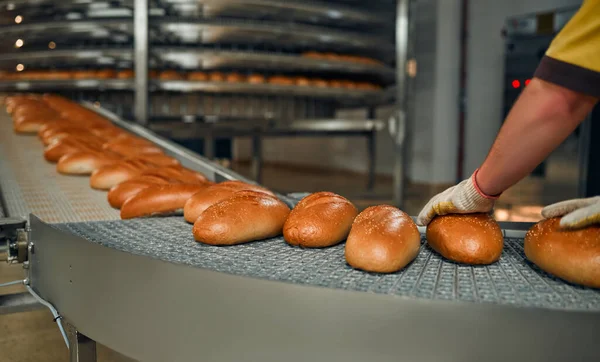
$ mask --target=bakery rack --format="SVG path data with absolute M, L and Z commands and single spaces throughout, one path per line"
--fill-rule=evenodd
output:
M 90 190 L 87 178 L 61 176 L 41 157 L 42 147 L 34 137 L 14 135 L 7 114 L 0 113 L 0 182 L 4 213 L 11 217 L 27 217 L 21 225 L 27 258 L 26 280 L 34 292 L 55 307 L 68 330 L 71 361 L 95 361 L 95 341 L 139 361 L 186 361 L 204 359 L 215 361 L 396 361 L 405 357 L 413 361 L 531 361 L 598 360 L 600 353 L 595 346 L 600 327 L 600 291 L 571 285 L 549 276 L 524 259 L 523 236 L 530 223 L 502 223 L 506 246 L 499 263 L 480 267 L 460 265 L 444 260 L 424 244 L 416 260 L 399 273 L 380 275 L 353 270 L 344 262 L 343 245 L 325 249 L 303 249 L 291 247 L 279 238 L 230 247 L 212 247 L 196 243 L 191 236 L 191 226 L 178 217 L 118 220 L 118 213 L 106 206 L 105 193 Z M 214 181 L 241 177 L 157 135 L 143 127 L 125 121 L 103 109 L 88 105 L 128 130 L 159 145 L 186 166 L 203 172 Z M 278 195 L 292 206 L 303 194 Z
M 203 141 L 202 150 L 214 148 L 209 131 L 213 124 L 223 121 L 267 122 L 279 130 L 303 121 L 313 124 L 325 119 L 339 125 L 338 110 L 350 108 L 367 108 L 368 122 L 374 121 L 376 107 L 395 103 L 405 82 L 396 69 L 404 69 L 406 51 L 400 51 L 401 60 L 397 60 L 398 44 L 408 50 L 408 38 L 396 31 L 400 19 L 408 19 L 407 14 L 398 17 L 394 0 L 357 1 L 351 0 L 134 0 L 88 1 L 16 0 L 0 2 L 0 91 L 56 92 L 77 100 L 94 102 L 126 119 L 133 119 L 148 127 L 160 123 L 155 129 L 178 128 L 191 122 L 204 123 L 185 136 L 189 139 Z M 394 190 L 396 203 L 402 203 L 402 181 L 398 181 Z M 365 134 L 363 125 L 358 125 L 353 135 L 375 138 L 373 132 Z M 403 162 L 398 160 L 394 177 L 403 179 Z M 231 139 L 234 135 L 225 133 L 222 126 L 219 130 L 222 137 Z M 375 160 L 374 147 L 369 147 L 369 160 Z M 404 117 L 396 117 L 390 122 L 404 122 Z M 400 1 L 401 7 L 408 8 L 409 1 Z M 259 76 L 259 82 L 248 81 L 253 76 Z M 278 137 L 288 137 L 289 132 L 281 132 Z M 402 87 L 394 87 L 399 78 L 402 82 Z M 368 172 L 374 176 L 374 162 Z M 259 171 L 252 174 L 259 181 Z M 344 136 L 349 133 L 345 130 L 338 135 Z M 252 159 L 263 158 L 254 154 Z M 385 128 L 386 122 L 378 120 Z

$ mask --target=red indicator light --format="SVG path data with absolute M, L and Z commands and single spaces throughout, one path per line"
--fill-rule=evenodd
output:
M 520 81 L 518 80 L 513 80 L 511 84 L 512 84 L 512 87 L 516 89 L 520 87 L 521 85 Z
M 529 84 L 531 80 L 529 79 L 528 78 L 525 82 L 525 86 L 527 86 Z

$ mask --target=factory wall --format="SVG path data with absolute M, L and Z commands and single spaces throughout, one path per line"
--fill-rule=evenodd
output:
M 411 108 L 408 176 L 411 181 L 430 184 L 454 183 L 456 179 L 459 91 L 460 12 L 461 0 L 419 0 L 416 14 L 416 55 L 418 63 L 418 73 L 411 96 Z M 504 56 L 504 42 L 502 30 L 507 17 L 580 4 L 582 0 L 470 0 L 467 63 L 467 80 L 465 152 L 463 177 L 468 177 L 484 159 L 500 127 L 502 119 Z M 366 171 L 367 164 L 366 141 L 359 138 L 331 138 L 305 139 L 272 139 L 265 142 L 264 149 L 265 161 L 304 164 L 326 168 L 338 168 L 361 172 Z M 393 143 L 385 131 L 377 136 L 377 173 L 391 174 L 393 163 Z M 247 140 L 236 141 L 234 154 L 235 159 L 249 159 L 250 145 Z M 361 119 L 366 113 L 362 110 L 350 110 L 339 113 L 341 117 Z M 386 120 L 393 109 L 388 107 L 377 111 L 378 118 Z
M 530 13 L 541 12 L 558 8 L 577 5 L 581 4 L 582 0 L 471 0 L 470 5 L 468 49 L 467 59 L 468 65 L 467 84 L 466 123 L 464 171 L 463 177 L 468 177 L 480 164 L 484 159 L 502 123 L 502 110 L 504 59 L 504 40 L 500 33 L 507 17 Z

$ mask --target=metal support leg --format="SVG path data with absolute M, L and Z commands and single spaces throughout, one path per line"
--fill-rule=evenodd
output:
M 70 362 L 96 362 L 96 342 L 84 335 L 76 331 L 70 334 Z
M 148 79 L 149 37 L 149 31 L 148 27 L 149 23 L 149 11 L 148 0 L 134 0 L 134 42 L 135 52 L 134 56 L 135 64 L 135 102 L 134 106 L 135 112 L 135 119 L 139 124 L 146 125 L 148 121 L 149 99 Z
M 209 131 L 204 138 L 204 157 L 210 160 L 213 160 L 215 156 L 214 154 L 215 148 L 214 137 Z
M 256 133 L 252 137 L 252 162 L 251 166 L 252 178 L 258 183 L 262 183 L 262 165 L 263 161 L 262 156 L 262 138 L 260 134 Z
M 391 131 L 394 137 L 395 149 L 394 181 L 393 200 L 394 204 L 399 207 L 403 207 L 404 199 L 406 156 L 406 149 L 404 141 L 406 130 L 408 104 L 407 97 L 409 78 L 407 72 L 407 67 L 410 48 L 409 37 L 409 33 L 411 29 L 410 13 L 412 0 L 399 0 L 397 3 L 396 26 L 396 83 L 397 93 L 396 97 L 397 111 L 390 123 Z
M 368 150 L 368 183 L 367 188 L 370 193 L 374 190 L 376 178 L 376 132 L 374 131 L 368 134 L 367 140 L 368 146 L 367 144 Z

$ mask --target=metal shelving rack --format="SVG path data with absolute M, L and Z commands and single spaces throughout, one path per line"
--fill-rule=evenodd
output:
M 408 9 L 408 1 L 380 0 L 365 2 L 349 0 L 308 1 L 256 0 L 151 0 L 83 1 L 20 0 L 16 1 L 0 1 L 0 29 L 2 33 L 0 63 L 0 79 L 0 91 L 42 91 L 62 93 L 76 99 L 96 102 L 115 113 L 151 128 L 156 121 L 162 129 L 171 121 L 174 128 L 180 128 L 182 122 L 217 122 L 221 120 L 264 121 L 278 129 L 303 121 L 309 130 L 318 130 L 317 120 L 335 120 L 336 111 L 343 108 L 367 107 L 372 115 L 376 106 L 393 103 L 402 87 L 396 87 L 398 69 L 404 69 L 403 61 L 396 56 L 406 56 L 406 52 L 396 53 L 397 45 L 406 46 L 393 30 L 399 25 L 409 28 L 394 17 L 396 7 Z M 213 73 L 265 76 L 266 81 L 257 83 L 185 77 L 195 71 L 209 76 Z M 119 78 L 113 75 L 81 75 L 90 69 L 109 70 L 127 69 L 136 71 Z M 42 68 L 55 75 L 15 76 L 9 73 L 18 67 L 24 69 L 22 75 Z M 174 70 L 185 76 L 165 79 L 159 73 L 166 70 Z M 288 84 L 269 83 L 270 76 L 286 76 Z M 187 136 L 211 141 L 206 132 L 197 131 Z M 393 190 L 396 203 L 402 203 L 401 188 Z M 396 116 L 391 122 L 401 122 L 393 129 L 403 129 L 403 120 Z M 402 165 L 399 161 L 395 177 L 403 178 Z M 369 186 L 374 184 L 374 166 L 373 162 Z M 261 155 L 253 154 L 253 160 L 262 160 Z M 359 127 L 357 134 L 364 133 L 364 127 Z M 374 129 L 382 129 L 384 121 Z

